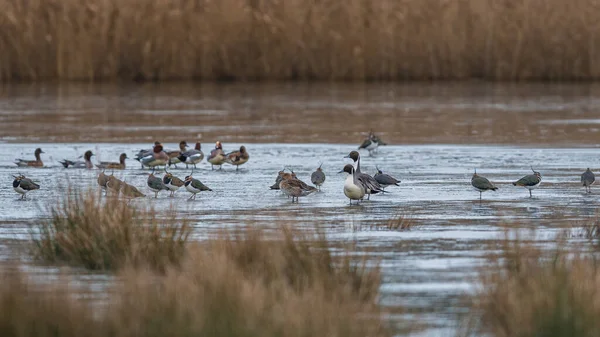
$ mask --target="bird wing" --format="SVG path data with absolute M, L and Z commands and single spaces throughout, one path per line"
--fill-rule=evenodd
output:
M 369 139 L 365 139 L 361 145 L 360 144 L 359 149 L 365 148 L 369 146 L 370 144 L 371 146 L 372 141 Z
M 371 176 L 367 174 L 363 173 L 362 173 L 358 175 L 358 179 L 363 185 L 364 186 L 370 190 L 371 190 L 371 194 L 375 194 L 380 192 L 384 192 L 384 191 L 379 183 Z
M 387 174 L 376 174 L 374 178 L 378 183 L 388 185 L 395 185 L 400 182 L 399 180 Z
M 477 176 L 472 178 L 472 185 L 477 188 L 485 190 L 490 189 L 494 189 L 496 188 L 487 178 L 479 176 Z
M 193 187 L 202 191 L 212 191 L 210 188 L 205 185 L 200 181 L 197 179 L 192 179 L 192 183 L 191 181 L 192 187 Z
M 40 187 L 39 185 L 35 183 L 31 180 L 27 178 L 23 178 L 21 181 L 20 187 L 27 191 L 32 190 L 39 189 Z
M 515 182 L 514 185 L 521 186 L 533 186 L 538 184 L 541 180 L 535 175 L 527 175 Z

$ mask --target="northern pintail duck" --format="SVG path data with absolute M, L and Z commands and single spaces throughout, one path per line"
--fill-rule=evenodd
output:
M 99 162 L 96 166 L 101 169 L 113 169 L 122 170 L 126 168 L 126 165 L 125 160 L 129 158 L 127 156 L 124 152 L 119 157 L 119 162 Z
M 377 170 L 376 174 L 374 176 L 375 179 L 382 187 L 384 189 L 387 187 L 392 185 L 397 186 L 401 181 L 395 178 L 388 174 L 386 174 L 376 166 L 376 170 Z
M 325 174 L 322 170 L 322 162 L 321 164 L 316 170 L 316 171 L 311 174 L 311 182 L 320 190 L 321 185 L 323 184 L 326 178 Z
M 154 147 L 150 149 L 145 149 L 139 150 L 134 159 L 141 163 L 141 168 L 144 169 L 144 165 L 141 161 L 141 159 L 147 156 L 152 154 L 153 152 Z M 155 141 L 154 146 L 160 145 L 161 143 L 157 141 Z
M 192 195 L 189 199 L 189 200 L 196 199 L 196 194 L 202 191 L 212 191 L 212 189 L 211 189 L 205 185 L 199 180 L 198 179 L 194 179 L 191 174 L 190 175 L 185 177 L 184 183 L 185 187 Z
M 292 202 L 293 204 L 295 199 L 298 203 L 298 198 L 302 196 L 306 196 L 311 194 L 317 191 L 317 188 L 309 185 L 296 178 L 290 173 L 284 173 L 281 181 L 279 185 L 282 192 L 288 196 L 292 196 Z
M 165 174 L 163 178 L 163 183 L 171 192 L 170 197 L 173 197 L 176 190 L 177 191 L 180 187 L 184 186 L 184 181 L 174 176 L 169 172 L 168 173 L 165 169 Z
M 222 164 L 225 163 L 225 158 L 226 158 L 223 151 L 221 142 L 217 141 L 215 145 L 215 149 L 212 150 L 207 160 L 211 165 L 211 169 L 214 169 L 214 166 L 219 166 L 219 170 L 220 169 L 222 168 Z
M 361 172 L 360 167 L 360 154 L 356 151 L 351 151 L 349 155 L 345 158 L 351 158 L 354 162 L 355 170 L 355 174 L 360 184 L 362 184 L 365 189 L 365 192 L 367 196 L 367 200 L 369 200 L 371 194 L 381 193 L 385 192 L 379 183 L 371 176 L 367 174 Z
M 494 185 L 486 178 L 478 175 L 475 170 L 471 180 L 471 183 L 474 189 L 478 191 L 480 194 L 480 201 L 482 198 L 482 193 L 490 190 L 495 192 L 498 188 Z
M 229 153 L 225 156 L 225 162 L 232 165 L 236 166 L 236 172 L 239 168 L 239 166 L 245 163 L 249 160 L 249 155 L 245 147 L 246 146 L 241 146 L 239 150 L 240 151 L 233 151 Z
M 533 172 L 533 174 L 524 176 L 524 177 L 513 183 L 514 186 L 519 186 L 524 187 L 528 189 L 530 194 L 530 198 L 532 198 L 532 190 L 536 189 L 540 184 L 542 179 L 541 174 L 537 172 L 531 168 Z
M 37 148 L 34 153 L 35 157 L 35 160 L 16 159 L 15 164 L 20 167 L 43 167 L 43 163 L 41 159 L 41 153 L 45 153 L 40 149 L 42 148 Z
M 126 198 L 130 198 L 130 199 L 142 197 L 145 197 L 145 194 L 144 194 L 138 190 L 135 186 L 122 182 L 120 188 L 121 195 L 122 195 Z
M 150 189 L 151 191 L 155 193 L 155 198 L 157 198 L 159 192 L 163 190 L 165 190 L 169 191 L 169 189 L 163 182 L 161 178 L 154 176 L 154 169 L 149 175 L 147 181 L 147 185 Z
M 169 161 L 169 157 L 163 150 L 162 144 L 154 145 L 153 153 L 140 159 L 140 162 L 145 166 L 153 168 L 157 166 L 163 166 L 167 165 Z
M 13 187 L 16 192 L 22 195 L 20 199 L 21 200 L 26 200 L 26 193 L 30 191 L 36 190 L 40 188 L 40 186 L 32 181 L 31 179 L 27 178 L 23 175 L 19 174 L 19 176 L 14 176 Z
M 168 165 L 174 165 L 176 168 L 176 164 L 181 162 L 178 157 L 184 152 L 186 151 L 187 146 L 188 146 L 186 141 L 181 141 L 179 144 L 179 150 L 170 151 L 166 151 L 167 155 L 169 156 L 169 160 Z
M 586 193 L 591 193 L 591 185 L 594 184 L 595 180 L 595 176 L 593 172 L 588 168 L 587 169 L 581 176 L 581 181 L 582 185 L 586 188 Z
M 359 180 L 355 168 L 351 164 L 347 164 L 339 173 L 347 172 L 347 176 L 344 183 L 344 194 L 348 197 L 350 201 L 350 205 L 352 205 L 352 200 L 357 200 L 358 203 L 363 199 L 366 193 L 364 186 Z
M 75 161 L 65 160 L 59 162 L 66 168 L 70 167 L 75 168 L 82 168 L 93 169 L 94 166 L 91 161 L 91 157 L 95 155 L 89 150 L 84 153 L 83 159 L 84 157 L 84 161 Z
M 201 144 L 202 143 L 198 142 L 195 144 L 195 148 L 181 153 L 178 158 L 178 162 L 179 161 L 186 164 L 186 169 L 189 165 L 193 165 L 195 169 L 197 164 L 203 160 L 204 156 L 204 154 L 201 149 Z

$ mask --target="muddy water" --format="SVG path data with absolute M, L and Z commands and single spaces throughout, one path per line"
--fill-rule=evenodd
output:
M 138 86 L 5 86 L 0 99 L 0 135 L 6 143 L 0 144 L 0 173 L 5 185 L 0 191 L 0 260 L 15 260 L 29 236 L 29 225 L 45 214 L 45 208 L 58 199 L 66 187 L 95 188 L 97 171 L 63 169 L 58 160 L 74 159 L 90 148 L 96 155 L 95 160 L 115 160 L 122 151 L 131 156 L 158 138 L 172 149 L 180 139 L 201 139 L 205 153 L 217 138 L 223 141 L 226 152 L 245 144 L 252 159 L 237 172 L 230 165 L 215 171 L 204 161 L 193 174 L 215 191 L 199 194 L 197 201 L 188 201 L 189 192 L 178 191 L 175 198 L 152 198 L 145 184 L 148 173 L 133 160 L 127 160 L 128 169 L 114 173 L 149 196 L 134 202 L 165 210 L 173 207 L 195 224 L 194 238 L 200 240 L 218 230 L 246 224 L 268 227 L 289 224 L 301 228 L 317 226 L 338 242 L 354 242 L 381 260 L 384 275 L 382 304 L 393 308 L 402 306 L 408 311 L 391 317 L 399 324 L 420 328 L 419 335 L 448 336 L 454 332 L 459 314 L 465 311 L 464 294 L 473 291 L 475 274 L 488 255 L 498 253 L 497 240 L 503 237 L 506 226 L 528 232 L 537 229 L 532 239 L 542 247 L 550 247 L 557 233 L 595 217 L 600 191 L 586 195 L 578 180 L 585 168 L 600 169 L 600 150 L 595 147 L 600 122 L 593 106 L 598 104 L 598 87 L 588 85 L 522 86 L 461 85 L 367 86 L 243 86 L 239 85 L 205 86 L 151 84 Z M 376 166 L 403 181 L 399 187 L 388 187 L 389 194 L 375 196 L 358 206 L 350 206 L 342 191 L 344 176 L 336 173 L 350 160 L 344 158 L 370 126 L 391 144 L 372 157 L 363 152 L 362 171 L 374 174 Z M 301 199 L 298 205 L 269 188 L 284 165 L 294 170 L 305 182 L 321 161 L 328 178 L 321 192 Z M 22 203 L 11 187 L 12 175 L 21 172 L 41 184 L 43 188 L 30 194 L 30 200 Z M 510 184 L 530 172 L 530 165 L 543 174 L 543 183 L 530 199 L 528 191 Z M 500 187 L 498 191 L 484 193 L 482 202 L 469 183 L 474 168 Z M 17 169 L 12 162 L 17 157 L 29 158 L 38 145 L 46 152 L 42 157 L 47 167 L 39 169 Z M 79 282 L 93 284 L 100 298 L 110 279 L 104 275 L 76 272 Z M 413 223 L 410 231 L 391 231 L 378 226 L 397 216 L 404 216 Z M 25 261 L 27 271 L 45 273 L 49 271 Z M 574 235 L 569 242 L 574 248 L 584 246 L 584 240 Z M 190 173 L 181 166 L 171 171 L 180 178 Z

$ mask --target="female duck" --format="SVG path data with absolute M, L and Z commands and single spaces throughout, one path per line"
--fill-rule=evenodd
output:
M 226 158 L 222 148 L 222 145 L 220 141 L 217 141 L 215 147 L 211 152 L 207 160 L 211 165 L 211 169 L 214 169 L 214 166 L 219 166 L 219 170 L 220 169 L 222 168 L 222 164 L 225 163 Z
M 101 169 L 113 169 L 122 170 L 126 168 L 125 160 L 128 159 L 127 155 L 124 153 L 122 153 L 119 158 L 119 162 L 118 163 L 114 162 L 101 162 L 95 166 Z
M 35 156 L 35 160 L 30 160 L 16 159 L 15 164 L 20 167 L 43 167 L 43 162 L 42 162 L 40 154 L 44 152 L 40 149 L 42 148 L 37 148 L 34 153 Z

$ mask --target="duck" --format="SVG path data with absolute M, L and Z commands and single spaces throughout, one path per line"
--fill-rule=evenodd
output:
M 581 181 L 582 185 L 586 188 L 586 193 L 591 193 L 591 185 L 594 184 L 595 180 L 595 176 L 593 172 L 588 167 L 587 169 L 581 176 Z
M 486 191 L 496 191 L 498 188 L 494 185 L 486 178 L 478 175 L 475 168 L 475 171 L 473 175 L 471 180 L 471 184 L 475 190 L 477 190 L 480 194 L 480 201 L 482 198 L 482 193 Z
M 17 175 L 19 176 L 12 176 L 15 178 L 13 182 L 13 188 L 17 193 L 21 194 L 21 198 L 18 200 L 26 200 L 26 194 L 31 191 L 36 190 L 40 188 L 40 185 L 39 185 L 35 183 L 30 179 L 21 174 Z
M 283 175 L 285 172 L 286 171 L 283 170 L 279 171 L 277 176 L 276 179 L 275 183 L 271 186 L 270 185 L 270 189 L 275 190 L 280 190 L 280 189 L 279 185 L 282 179 Z
M 154 146 L 152 154 L 146 156 L 140 159 L 140 163 L 144 166 L 153 168 L 157 166 L 166 166 L 169 162 L 169 157 L 163 150 L 162 143 Z
M 362 184 L 365 189 L 365 192 L 367 196 L 367 200 L 370 200 L 370 195 L 373 194 L 383 193 L 385 192 L 379 183 L 371 176 L 365 173 L 361 173 L 360 166 L 360 155 L 358 151 L 351 151 L 349 155 L 345 158 L 351 158 L 354 162 L 355 166 L 355 170 L 354 175 L 356 175 L 359 183 Z
M 182 186 L 184 186 L 184 181 L 174 176 L 169 172 L 168 173 L 165 169 L 165 174 L 163 178 L 163 183 L 171 192 L 170 197 L 174 197 L 174 193 Z
M 220 169 L 222 168 L 222 164 L 225 163 L 226 158 L 223 151 L 221 142 L 217 141 L 215 145 L 215 149 L 212 150 L 207 160 L 211 165 L 211 169 L 214 169 L 214 166 L 219 166 L 219 170 Z
M 188 150 L 190 151 L 181 152 L 179 156 L 177 158 L 178 161 L 186 164 L 186 169 L 189 165 L 193 165 L 195 169 L 197 164 L 202 161 L 204 157 L 204 153 L 201 150 L 201 144 L 200 142 L 196 142 L 194 149 Z
M 384 189 L 389 186 L 394 185 L 394 186 L 398 186 L 401 181 L 387 174 L 386 174 L 376 166 L 377 171 L 373 177 L 375 178 L 375 179 L 382 187 Z
M 288 196 L 288 197 L 292 196 L 292 204 L 295 200 L 297 204 L 299 197 L 309 195 L 317 191 L 317 188 L 309 185 L 296 178 L 290 173 L 285 173 L 282 175 L 282 179 L 279 185 L 282 192 Z
M 247 151 L 246 150 L 245 146 L 241 146 L 239 150 L 240 151 L 233 151 L 225 155 L 225 162 L 232 165 L 236 166 L 236 172 L 239 168 L 239 166 L 245 163 L 249 160 L 249 155 Z
M 94 156 L 94 155 L 90 149 L 83 154 L 84 161 L 74 161 L 66 160 L 60 161 L 64 168 L 72 167 L 73 168 L 80 168 L 93 169 L 94 166 L 91 161 L 91 157 Z
M 169 160 L 168 164 L 169 166 L 174 165 L 176 168 L 176 164 L 181 162 L 178 158 L 183 152 L 185 152 L 188 145 L 186 141 L 181 141 L 179 144 L 179 150 L 170 151 L 166 151 L 167 155 L 169 156 Z
M 135 186 L 122 182 L 120 189 L 121 194 L 126 198 L 132 199 L 134 198 L 145 197 L 146 195 L 139 191 Z
M 326 178 L 325 174 L 322 170 L 322 162 L 319 167 L 311 174 L 311 182 L 317 187 L 319 191 L 321 186 L 324 182 Z
M 101 169 L 112 169 L 123 170 L 127 167 L 126 166 L 125 160 L 128 159 L 127 155 L 123 152 L 119 157 L 119 162 L 100 162 L 95 166 Z
M 352 200 L 356 200 L 358 204 L 364 197 L 366 193 L 364 185 L 360 183 L 355 169 L 353 165 L 348 164 L 338 173 L 347 173 L 343 189 L 345 196 L 349 198 L 350 202 L 350 205 L 352 205 Z
M 41 149 L 42 148 L 37 148 L 34 153 L 35 157 L 35 160 L 16 159 L 15 164 L 20 167 L 43 167 L 43 163 L 41 159 L 41 154 L 44 153 Z
M 152 154 L 153 152 L 154 147 L 150 149 L 145 149 L 139 150 L 134 159 L 141 163 L 141 168 L 144 169 L 144 165 L 141 161 L 141 159 L 147 156 Z M 158 141 L 156 141 L 155 140 L 154 145 L 155 146 L 162 144 Z
M 524 176 L 524 177 L 513 183 L 513 186 L 519 186 L 524 187 L 528 189 L 530 194 L 530 198 L 532 198 L 532 190 L 536 189 L 541 183 L 542 178 L 540 172 L 537 172 L 531 167 L 533 174 Z
M 199 180 L 192 177 L 193 171 L 190 175 L 185 177 L 184 183 L 185 187 L 192 195 L 188 200 L 195 200 L 196 198 L 196 194 L 202 191 L 212 191 L 212 189 L 211 189 L 205 185 Z
M 154 175 L 154 168 L 153 170 L 149 175 L 147 181 L 147 185 L 150 189 L 152 191 L 155 193 L 155 198 L 157 198 L 159 192 L 163 190 L 170 190 L 163 182 L 163 180 L 159 178 Z

